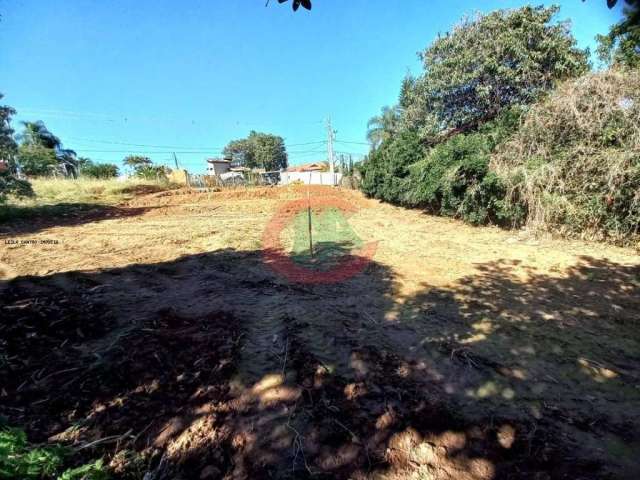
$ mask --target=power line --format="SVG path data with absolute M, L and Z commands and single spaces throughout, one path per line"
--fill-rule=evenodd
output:
M 351 144 L 359 145 L 363 145 L 370 146 L 370 144 L 365 142 L 348 141 L 342 140 L 335 140 L 336 143 Z
M 168 145 L 143 144 L 106 140 L 83 139 L 79 137 L 66 137 L 73 142 L 90 143 L 95 143 L 142 147 L 151 148 L 168 148 L 175 149 L 185 148 L 184 146 Z M 301 143 L 287 144 L 285 141 L 285 146 L 289 147 L 296 146 L 301 146 L 322 144 L 326 143 L 326 140 L 322 140 L 318 141 L 306 142 Z M 210 150 L 221 151 L 226 147 L 218 147 L 199 146 L 197 147 L 189 147 L 193 150 Z
M 176 116 L 167 115 L 162 113 L 154 115 L 144 115 L 125 113 L 113 113 L 109 114 L 81 111 L 52 109 L 28 108 L 23 108 L 17 105 L 18 116 L 39 116 L 68 119 L 92 119 L 97 121 L 101 120 L 113 123 L 118 122 L 128 123 L 139 121 L 169 121 L 187 123 L 203 123 L 199 120 L 185 118 L 181 119 Z M 239 121 L 229 121 L 228 125 L 259 128 L 279 128 L 290 123 L 267 123 L 243 122 Z M 304 122 L 294 122 L 298 125 L 315 125 L 323 123 L 323 119 Z
M 91 149 L 77 148 L 75 149 L 84 153 L 112 153 L 129 154 L 152 155 L 170 155 L 174 153 L 186 155 L 192 154 L 205 155 L 210 155 L 214 154 L 221 155 L 225 152 L 220 150 L 216 151 L 212 150 L 165 150 L 161 151 L 157 150 L 152 151 L 144 150 L 97 150 Z M 323 150 L 294 150 L 292 151 L 287 151 L 288 154 L 296 154 L 319 153 Z

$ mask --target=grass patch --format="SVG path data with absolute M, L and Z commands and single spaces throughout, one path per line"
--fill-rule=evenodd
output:
M 310 256 L 309 246 L 308 213 L 304 211 L 299 213 L 293 220 L 293 244 L 291 252 L 292 259 L 297 263 L 313 269 L 326 269 L 338 263 L 340 258 L 354 250 L 362 247 L 363 243 L 348 222 L 344 214 L 338 208 L 331 208 L 320 211 L 312 211 L 311 220 L 314 255 Z
M 130 200 L 136 196 L 176 188 L 174 184 L 163 182 L 158 182 L 133 178 L 125 180 L 111 179 L 92 179 L 88 178 L 74 179 L 55 179 L 44 178 L 31 180 L 35 196 L 30 198 L 13 199 L 5 205 L 0 205 L 0 222 L 5 223 L 10 221 L 37 218 L 53 218 L 78 215 L 90 212 L 98 207 L 113 206 Z
M 141 193 L 151 193 L 172 188 L 171 184 L 133 178 L 125 180 L 111 179 L 106 180 L 98 179 L 80 178 L 82 179 L 33 179 L 32 184 L 36 196 L 32 199 L 26 199 L 14 202 L 13 205 L 34 206 L 40 206 L 45 204 L 80 203 L 96 203 L 106 205 L 112 205 L 126 201 Z

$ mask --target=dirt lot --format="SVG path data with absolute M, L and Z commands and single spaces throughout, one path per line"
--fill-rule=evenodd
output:
M 315 187 L 310 193 L 314 222 L 321 224 L 314 257 L 305 256 L 304 211 L 282 209 L 289 201 L 308 198 L 304 187 L 208 193 L 164 192 L 140 196 L 125 205 L 88 211 L 60 219 L 46 218 L 0 226 L 0 280 L 2 316 L 0 323 L 0 413 L 15 425 L 23 426 L 34 441 L 60 441 L 79 447 L 78 459 L 104 456 L 118 477 L 154 479 L 192 478 L 515 479 L 640 478 L 640 259 L 637 252 L 595 244 L 535 238 L 524 233 L 474 227 L 365 199 L 355 192 Z M 277 238 L 292 259 L 277 257 L 262 247 Z M 351 206 L 342 217 L 324 212 L 332 202 Z M 289 266 L 310 270 L 309 277 L 286 277 Z M 333 276 L 342 259 L 356 266 L 343 275 Z

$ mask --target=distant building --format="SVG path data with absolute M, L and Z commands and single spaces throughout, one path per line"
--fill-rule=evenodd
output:
M 229 160 L 218 158 L 208 158 L 207 161 L 207 175 L 214 176 L 219 176 L 230 171 L 231 165 L 231 161 Z
M 329 171 L 329 166 L 328 162 L 322 161 L 324 162 L 317 162 L 295 166 L 290 167 L 286 169 L 286 172 L 324 172 Z

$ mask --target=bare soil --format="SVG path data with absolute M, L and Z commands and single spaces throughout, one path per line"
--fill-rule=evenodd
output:
M 307 196 L 307 189 L 296 187 L 201 193 L 178 191 L 143 194 L 115 210 L 80 212 L 59 222 L 46 218 L 0 226 L 0 413 L 10 424 L 24 427 L 34 442 L 59 441 L 77 449 L 76 462 L 103 456 L 117 478 L 174 479 L 350 478 L 355 479 L 548 479 L 636 478 L 640 477 L 640 260 L 636 251 L 602 245 L 532 237 L 526 233 L 474 227 L 365 199 L 356 192 L 313 187 L 310 197 L 336 196 L 358 208 L 347 217 L 350 227 L 364 243 L 376 242 L 375 255 L 362 272 L 336 283 L 312 284 L 287 280 L 269 266 L 261 246 L 265 228 L 282 203 Z

